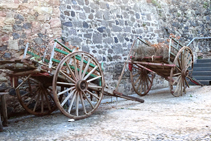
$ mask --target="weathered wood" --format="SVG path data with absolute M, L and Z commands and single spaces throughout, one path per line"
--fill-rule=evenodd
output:
M 8 122 L 7 121 L 8 118 L 7 113 L 7 107 L 5 97 L 5 95 L 2 95 L 1 98 L 2 104 L 3 118 L 4 122 L 3 120 L 3 126 L 7 126 Z
M 0 132 L 4 131 L 3 130 L 3 127 L 1 119 L 1 110 L 0 113 Z

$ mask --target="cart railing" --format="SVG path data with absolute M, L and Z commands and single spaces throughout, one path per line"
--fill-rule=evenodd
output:
M 44 66 L 44 63 L 47 63 L 50 71 L 53 67 L 53 69 L 57 69 L 52 66 L 53 62 L 58 64 L 59 62 L 60 64 L 60 60 L 54 58 L 54 56 L 55 52 L 56 52 L 60 53 L 64 55 L 69 55 L 67 54 L 71 53 L 75 51 L 71 49 L 67 47 L 67 46 L 60 42 L 56 39 L 54 41 L 54 45 L 53 47 L 50 55 L 50 59 L 46 59 L 45 56 L 46 58 L 46 53 L 48 48 L 46 48 L 45 52 L 43 56 L 44 57 L 41 57 L 38 55 L 28 50 L 29 43 L 26 44 L 26 48 L 25 49 L 23 58 L 25 58 L 26 54 L 26 53 L 36 58 L 37 56 L 37 58 L 41 58 L 41 62 L 38 63 L 42 63 Z M 58 48 L 57 49 L 57 44 L 58 44 L 66 50 L 67 51 L 62 50 Z M 93 68 L 96 67 L 94 64 L 90 63 L 89 62 L 89 66 Z M 81 56 L 78 56 L 77 54 L 76 59 L 80 61 L 81 61 Z M 70 64 L 70 68 L 74 70 L 75 70 L 75 67 L 71 65 Z M 84 64 L 87 64 L 88 62 L 89 61 L 83 60 Z M 91 73 L 91 77 L 96 77 L 96 75 L 92 74 Z M 103 67 L 103 63 L 101 63 L 102 70 L 104 70 Z M 99 71 L 99 69 L 95 69 L 98 71 Z M 79 68 L 76 69 L 79 71 Z M 88 72 L 85 73 L 88 74 Z M 82 71 L 83 73 L 83 70 Z

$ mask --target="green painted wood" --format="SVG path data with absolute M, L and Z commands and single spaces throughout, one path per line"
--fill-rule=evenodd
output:
M 39 57 L 40 59 L 40 56 L 29 51 L 27 51 L 27 53 L 35 57 Z M 52 58 L 52 61 L 56 63 L 60 63 L 60 60 Z M 51 62 L 47 59 L 45 59 L 45 62 L 47 63 Z M 96 77 L 97 76 L 93 74 L 89 75 L 92 77 Z M 75 69 L 74 67 L 70 65 L 70 69 L 71 67 L 74 71 Z M 77 68 L 78 72 L 79 70 L 79 68 Z M 85 73 L 88 74 L 88 72 Z M 66 63 L 65 64 L 66 66 Z M 83 70 L 82 71 L 83 73 Z
M 63 54 L 68 55 L 69 53 L 61 50 L 57 48 L 53 48 L 55 49 L 53 50 Z
M 53 50 L 63 54 L 68 55 L 69 53 L 61 50 L 57 48 L 56 48 Z M 81 57 L 77 55 L 76 54 L 76 59 L 80 61 L 81 61 Z M 95 65 L 91 63 L 88 65 L 94 68 L 96 65 Z M 88 63 L 86 60 L 82 61 L 86 64 Z
M 60 42 L 56 39 L 53 40 L 56 42 L 67 50 L 71 52 L 73 51 L 66 46 Z

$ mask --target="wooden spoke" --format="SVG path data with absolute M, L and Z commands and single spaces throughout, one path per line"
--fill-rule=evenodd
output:
M 69 98 L 70 100 L 70 98 L 73 94 L 75 91 L 74 89 L 73 91 L 71 91 L 61 104 L 61 106 L 64 106 L 65 102 L 66 103 Z
M 139 81 L 137 88 L 138 89 L 139 89 L 142 82 L 143 81 Z
M 79 77 L 77 64 L 76 62 L 77 60 L 76 61 L 76 56 L 74 56 L 74 62 L 73 60 L 74 64 L 75 72 L 75 76 L 78 78 Z
M 60 92 L 57 94 L 58 96 L 65 93 L 74 89 L 76 87 L 72 87 L 70 88 L 69 88 L 61 92 Z
M 85 55 L 81 54 L 82 58 L 81 59 L 80 65 L 79 74 L 80 79 L 82 79 L 82 72 L 84 61 L 84 56 Z
M 179 64 L 179 68 L 178 69 L 182 67 L 180 61 L 178 57 L 177 59 L 177 63 Z M 181 71 L 181 70 L 180 69 L 180 71 Z
M 87 114 L 85 106 L 83 97 L 82 96 L 82 92 L 79 93 L 81 102 L 83 107 L 84 113 Z
M 134 77 L 136 76 L 141 74 L 138 73 L 137 73 L 132 76 Z
M 21 82 L 16 88 L 16 90 L 20 88 L 18 87 L 21 87 L 31 76 L 31 74 Z
M 72 77 L 73 77 L 74 80 L 76 80 L 76 77 L 69 65 L 69 64 L 66 60 L 65 64 L 66 62 L 67 67 L 70 72 Z
M 79 95 L 77 91 L 76 96 L 76 116 L 80 115 L 78 114 L 79 108 L 78 104 L 79 106 Z
M 38 93 L 36 100 L 35 107 L 34 105 L 33 112 L 35 112 L 36 108 L 40 98 L 40 93 Z
M 179 75 L 173 83 L 173 85 L 177 83 L 178 83 L 178 82 L 181 77 L 181 74 L 180 77 Z
M 88 62 L 83 72 L 81 79 L 83 79 L 89 67 L 89 65 L 91 61 L 90 57 L 88 60 Z
M 93 78 L 88 80 L 87 82 L 91 82 L 97 79 L 102 78 L 102 76 L 98 76 Z
M 61 73 L 67 78 L 71 81 L 75 83 L 75 81 L 70 77 L 61 70 L 60 69 L 60 73 Z
M 21 94 L 21 98 L 22 98 L 29 95 L 31 93 L 28 92 L 26 93 L 22 95 Z
M 91 106 L 93 110 L 94 108 L 94 106 L 93 105 L 84 92 L 82 91 L 83 94 Z
M 76 85 L 73 83 L 69 83 L 61 82 L 57 82 L 58 85 L 63 85 L 72 86 Z
M 175 73 L 177 74 L 173 74 L 173 76 L 178 76 L 182 74 L 180 73 Z
M 89 85 L 88 84 L 88 88 L 93 89 L 102 89 L 102 87 L 101 86 Z
M 136 84 L 141 78 L 141 74 L 136 81 L 133 83 Z
M 87 91 L 88 93 L 93 96 L 99 100 L 100 98 L 88 90 Z
M 180 68 L 176 66 L 175 68 L 179 71 L 181 72 L 181 69 Z
M 48 100 L 48 93 L 46 89 L 44 92 L 45 99 L 47 100 L 45 100 L 47 104 L 49 110 L 51 110 L 51 108 L 50 104 Z
M 189 85 L 185 77 L 185 82 L 189 89 Z
M 68 109 L 69 114 L 70 113 L 74 102 L 76 96 L 76 92 L 73 92 L 73 97 L 71 101 L 70 105 Z
M 83 79 L 84 80 L 85 80 L 99 67 L 97 66 L 91 70 Z
M 41 97 L 41 113 L 45 112 L 44 111 L 44 101 L 43 92 L 42 92 Z M 41 89 L 41 91 L 44 91 L 42 89 Z

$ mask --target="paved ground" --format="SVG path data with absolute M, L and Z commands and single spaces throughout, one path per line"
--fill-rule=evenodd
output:
M 121 141 L 126 140 L 138 140 L 155 141 L 164 140 L 168 141 L 175 140 L 196 140 L 211 141 L 211 87 L 202 87 L 197 86 L 187 89 L 187 94 L 177 98 L 171 95 L 168 88 L 163 89 L 153 90 L 146 96 L 142 97 L 146 102 L 142 104 L 131 101 L 120 100 L 117 102 L 101 104 L 97 111 L 90 117 L 82 120 L 72 122 L 68 122 L 68 119 L 58 111 L 51 115 L 42 117 L 26 116 L 17 118 L 9 119 L 9 127 L 4 128 L 4 132 L 0 133 L 0 140 L 68 140 L 98 140 L 100 141 L 105 140 L 109 141 L 113 140 L 117 140 Z M 117 99 L 114 97 L 113 101 Z

